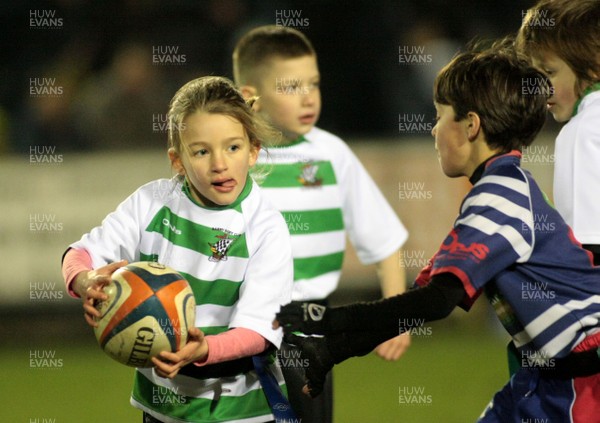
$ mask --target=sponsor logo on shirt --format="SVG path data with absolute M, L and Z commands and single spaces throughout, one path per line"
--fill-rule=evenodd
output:
M 181 235 L 182 233 L 183 232 L 179 229 L 166 218 L 163 218 L 162 220 L 162 224 L 166 227 L 168 227 L 171 231 L 177 235 Z
M 447 255 L 446 259 L 453 259 L 466 260 L 468 257 L 478 263 L 486 258 L 489 252 L 489 248 L 485 245 L 480 243 L 471 243 L 468 247 L 464 244 L 458 241 L 458 236 L 454 229 L 449 233 L 450 243 L 445 242 L 440 248 L 440 251 L 444 251 Z

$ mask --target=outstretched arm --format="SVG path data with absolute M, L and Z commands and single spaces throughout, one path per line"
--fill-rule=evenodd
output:
M 309 367 L 306 371 L 308 382 L 303 391 L 314 397 L 321 392 L 325 376 L 333 366 L 351 357 L 365 355 L 382 342 L 425 322 L 437 320 L 447 317 L 465 295 L 461 281 L 449 272 L 432 277 L 430 285 L 394 297 L 373 302 L 352 304 L 344 307 L 328 308 L 314 304 L 303 304 L 292 303 L 283 307 L 277 315 L 274 323 L 275 327 L 283 327 L 288 342 L 299 345 L 309 362 Z M 303 337 L 292 334 L 295 330 L 309 334 L 321 334 L 325 337 Z

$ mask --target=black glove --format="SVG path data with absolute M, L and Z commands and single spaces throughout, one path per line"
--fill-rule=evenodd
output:
M 289 344 L 299 347 L 303 358 L 307 360 L 308 366 L 305 370 L 306 381 L 305 392 L 314 398 L 322 392 L 326 376 L 333 366 L 353 357 L 366 355 L 382 342 L 394 336 L 383 332 L 338 332 L 322 337 L 309 336 L 311 337 L 300 336 L 290 333 L 284 334 L 284 340 Z
M 302 357 L 306 359 L 308 366 L 305 371 L 306 384 L 303 391 L 308 394 L 313 398 L 321 394 L 328 373 L 332 368 L 335 363 L 327 345 L 326 339 L 322 337 L 302 337 L 289 333 L 284 336 L 285 342 L 300 348 L 302 352 Z
M 316 303 L 294 301 L 281 307 L 280 311 L 276 315 L 276 319 L 286 334 L 287 333 L 298 331 L 307 334 L 326 334 L 332 331 L 330 315 L 332 313 L 331 309 Z

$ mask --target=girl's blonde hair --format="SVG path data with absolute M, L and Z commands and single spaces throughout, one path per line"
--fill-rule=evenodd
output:
M 223 77 L 209 76 L 195 79 L 188 82 L 178 90 L 171 101 L 167 116 L 168 130 L 168 141 L 169 147 L 174 149 L 176 153 L 182 154 L 181 132 L 185 130 L 184 118 L 198 111 L 214 114 L 220 114 L 229 116 L 240 122 L 244 128 L 252 147 L 259 148 L 267 146 L 272 142 L 276 142 L 281 134 L 275 130 L 251 108 L 256 98 L 245 100 L 241 93 L 234 85 L 232 81 Z

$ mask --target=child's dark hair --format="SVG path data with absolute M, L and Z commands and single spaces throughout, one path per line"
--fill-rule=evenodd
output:
M 259 72 L 261 67 L 268 65 L 268 61 L 274 58 L 281 58 L 285 59 L 301 57 L 308 55 L 316 57 L 316 53 L 310 41 L 303 33 L 292 28 L 281 26 L 270 25 L 258 27 L 250 31 L 241 38 L 237 44 L 233 53 L 233 69 L 235 84 L 242 85 L 256 85 Z
M 490 148 L 506 152 L 530 145 L 545 123 L 547 100 L 553 92 L 550 83 L 544 75 L 530 65 L 525 58 L 518 56 L 507 40 L 482 51 L 478 51 L 474 48 L 470 51 L 459 54 L 439 72 L 434 84 L 434 99 L 436 103 L 452 106 L 455 113 L 455 120 L 459 121 L 465 118 L 470 111 L 479 115 L 483 132 Z
M 548 52 L 555 54 L 565 62 L 576 75 L 577 81 L 575 92 L 580 96 L 585 86 L 600 80 L 600 0 L 541 0 L 533 7 L 527 11 L 516 39 L 517 48 L 531 58 L 538 58 L 541 53 Z
M 168 135 L 169 147 L 173 147 L 178 154 L 182 153 L 181 132 L 185 130 L 184 118 L 198 111 L 215 114 L 221 114 L 229 116 L 240 122 L 244 128 L 252 146 L 259 149 L 263 142 L 276 140 L 280 134 L 273 129 L 252 110 L 253 99 L 245 100 L 243 96 L 228 78 L 211 76 L 198 78 L 188 82 L 179 89 L 171 101 L 167 116 L 168 124 Z

